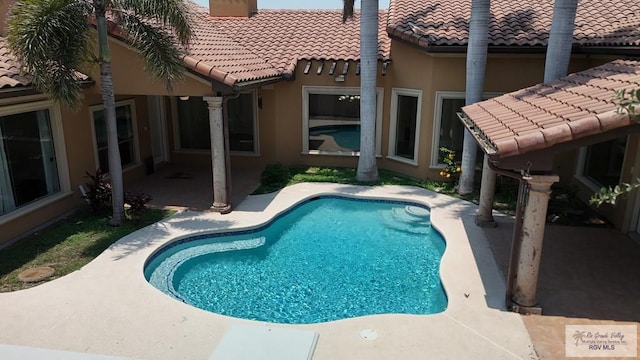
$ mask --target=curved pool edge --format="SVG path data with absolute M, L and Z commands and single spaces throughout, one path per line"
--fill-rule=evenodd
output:
M 432 245 L 437 248 L 434 260 L 437 267 L 437 283 L 432 283 L 440 288 L 423 300 L 430 305 L 419 305 L 413 297 L 412 311 L 399 304 L 391 307 L 410 311 L 405 312 L 401 311 L 379 312 L 375 310 L 357 316 L 351 315 L 335 319 L 320 321 L 306 321 L 298 319 L 289 319 L 285 321 L 262 319 L 255 321 L 270 321 L 274 324 L 312 324 L 373 315 L 395 314 L 430 315 L 444 312 L 448 306 L 447 294 L 440 275 L 440 266 L 446 245 L 446 241 L 440 232 L 431 226 L 430 217 L 431 209 L 424 203 L 413 199 L 391 198 L 383 198 L 379 196 L 364 197 L 359 195 L 346 196 L 341 193 L 330 192 L 305 197 L 257 226 L 233 229 L 227 228 L 212 232 L 200 233 L 167 242 L 155 250 L 149 258 L 145 261 L 144 272 L 145 279 L 153 286 L 165 294 L 178 301 L 200 308 L 203 306 L 186 300 L 185 296 L 173 286 L 173 279 L 180 266 L 196 257 L 211 253 L 216 253 L 239 250 L 251 249 L 264 245 L 266 240 L 264 232 L 293 213 L 299 212 L 300 207 L 312 204 L 317 200 L 345 200 L 353 204 L 379 204 L 384 207 L 389 206 L 413 211 L 414 216 L 427 217 L 427 222 L 423 226 L 429 227 L 428 231 L 414 236 L 420 236 L 427 242 L 435 241 L 438 245 Z M 259 237 L 262 241 L 258 246 L 254 243 Z M 234 316 L 224 313 L 220 315 Z M 429 236 L 432 232 L 436 237 Z M 358 298 L 353 299 L 359 303 Z M 218 312 L 208 309 L 214 313 Z M 248 319 L 243 317 L 239 319 Z
M 185 215 L 194 215 L 199 219 L 210 219 L 212 226 L 199 229 L 193 232 L 185 231 L 176 237 L 165 239 L 162 243 L 155 246 L 140 268 L 139 272 L 147 285 L 163 296 L 167 295 L 147 282 L 143 272 L 149 261 L 171 244 L 195 236 L 241 231 L 252 232 L 267 226 L 281 216 L 307 201 L 317 197 L 328 196 L 337 196 L 356 199 L 383 200 L 416 203 L 431 209 L 431 223 L 434 230 L 441 234 L 445 242 L 445 249 L 440 262 L 440 279 L 447 301 L 447 305 L 444 311 L 432 314 L 419 314 L 410 316 L 434 316 L 444 314 L 460 305 L 468 304 L 468 298 L 460 299 L 465 294 L 480 293 L 484 291 L 469 283 L 468 278 L 461 278 L 458 264 L 453 254 L 459 251 L 456 239 L 465 237 L 454 230 L 459 227 L 448 225 L 452 221 L 459 221 L 462 214 L 474 216 L 477 206 L 469 202 L 433 192 L 419 187 L 401 185 L 369 186 L 348 185 L 329 183 L 302 183 L 286 187 L 279 191 L 273 193 L 249 196 L 230 213 L 225 215 L 209 212 L 184 212 Z M 182 305 L 192 306 L 173 298 L 167 298 Z M 386 316 L 391 314 L 372 314 L 364 317 Z M 329 322 L 348 321 L 356 318 L 334 320 Z M 263 214 L 257 222 L 257 212 Z M 254 321 L 240 318 L 228 317 L 245 321 Z M 234 219 L 232 223 L 224 219 Z M 229 317 L 218 313 L 214 315 Z M 216 226 L 216 221 L 223 221 Z M 201 224 L 200 220 L 195 222 Z M 457 286 L 463 284 L 467 286 Z

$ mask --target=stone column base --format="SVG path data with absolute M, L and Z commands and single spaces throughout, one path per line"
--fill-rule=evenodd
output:
M 221 214 L 226 214 L 230 213 L 232 209 L 230 204 L 219 203 L 221 204 L 214 203 L 211 207 L 210 209 L 215 212 L 217 212 Z

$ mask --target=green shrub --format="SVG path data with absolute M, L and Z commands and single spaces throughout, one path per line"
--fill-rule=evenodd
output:
M 85 172 L 85 178 L 89 178 L 89 182 L 85 183 L 86 191 L 82 190 L 82 196 L 87 202 L 92 212 L 97 213 L 104 209 L 111 207 L 111 185 L 106 179 L 106 175 L 99 169 L 97 169 L 93 175 L 86 171 Z
M 126 192 L 124 202 L 130 206 L 127 210 L 127 214 L 135 221 L 139 221 L 142 215 L 147 209 L 147 203 L 151 200 L 151 196 L 145 193 L 137 192 Z
M 291 176 L 289 169 L 280 163 L 276 163 L 274 164 L 270 164 L 266 166 L 261 175 L 261 183 L 263 186 L 272 185 L 281 185 L 286 184 L 289 180 Z

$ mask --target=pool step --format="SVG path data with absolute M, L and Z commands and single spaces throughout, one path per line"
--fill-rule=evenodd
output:
M 430 214 L 429 210 L 421 207 L 413 206 L 409 205 L 403 208 L 394 208 L 390 211 L 385 213 L 383 217 L 386 225 L 396 230 L 409 232 L 419 234 L 428 234 L 431 230 Z
M 165 259 L 153 272 L 149 280 L 150 283 L 159 289 L 166 289 L 170 295 L 178 299 L 182 300 L 178 293 L 173 287 L 173 280 L 175 272 L 184 262 L 198 256 L 211 253 L 232 251 L 247 250 L 263 246 L 266 242 L 266 237 L 258 237 L 256 238 L 224 242 L 206 243 L 199 245 L 195 245 L 179 251 Z

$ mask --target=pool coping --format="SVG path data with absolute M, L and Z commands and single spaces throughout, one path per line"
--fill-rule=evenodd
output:
M 322 183 L 304 183 L 288 187 L 277 193 L 248 197 L 229 215 L 204 212 L 185 211 L 124 237 L 80 270 L 54 281 L 27 290 L 0 294 L 0 316 L 5 320 L 0 328 L 0 343 L 146 359 L 207 359 L 231 324 L 267 324 L 209 313 L 182 303 L 162 293 L 146 282 L 143 272 L 145 261 L 161 246 L 175 239 L 216 231 L 259 227 L 287 209 L 312 197 L 322 195 L 335 195 L 416 202 L 431 208 L 432 225 L 444 236 L 447 244 L 440 267 L 442 280 L 448 299 L 448 307 L 444 312 L 430 315 L 413 315 L 399 314 L 373 315 L 318 324 L 292 325 L 268 325 L 312 330 L 320 334 L 313 359 L 349 359 L 376 358 L 412 359 L 426 356 L 437 358 L 483 358 L 502 359 L 537 358 L 532 343 L 520 317 L 504 308 L 504 283 L 483 232 L 473 223 L 477 205 L 464 201 L 411 186 L 384 186 L 372 187 Z M 360 332 L 374 329 L 379 336 L 374 340 L 362 339 Z

